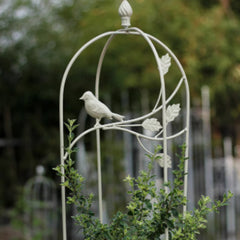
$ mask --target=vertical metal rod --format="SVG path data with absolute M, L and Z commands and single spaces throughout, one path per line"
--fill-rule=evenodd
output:
M 96 132 L 97 151 L 97 155 L 98 181 L 98 185 L 99 203 L 99 218 L 101 223 L 103 223 L 103 212 L 102 193 L 102 183 L 101 164 L 101 154 L 100 135 L 100 129 L 97 129 Z M 101 71 L 104 58 L 107 50 L 114 36 L 115 35 L 111 35 L 105 44 L 100 56 L 97 68 L 95 86 L 95 95 L 98 100 L 99 98 L 99 87 Z
M 189 166 L 188 177 L 189 181 L 188 194 L 188 198 L 189 202 L 188 202 L 187 206 L 190 211 L 193 211 L 194 209 L 195 198 L 194 191 L 194 184 L 195 182 L 194 177 L 193 160 L 193 143 L 191 131 L 191 125 L 189 131 L 190 131 L 189 136 L 190 140 L 189 138 L 189 158 L 188 163 L 189 161 L 188 168 Z M 184 157 L 188 157 L 187 155 Z M 185 111 L 186 113 L 186 110 Z M 186 144 L 187 146 L 187 143 Z
M 163 148 L 164 166 L 164 183 L 166 184 L 168 181 L 168 175 L 167 156 L 167 129 L 166 110 L 166 94 L 165 87 L 164 76 L 162 68 L 160 62 L 160 58 L 158 58 L 157 61 L 158 68 L 161 81 L 161 85 L 160 96 L 162 93 L 162 113 L 163 131 Z M 169 239 L 169 235 L 168 228 L 166 228 L 165 231 L 165 240 L 167 240 Z M 164 186 L 166 194 L 169 190 L 170 189 L 166 186 Z
M 62 220 L 63 236 L 63 240 L 67 240 L 67 236 L 66 221 L 66 206 L 65 195 L 66 197 L 65 191 L 65 187 L 63 186 L 61 186 L 61 191 L 62 207 Z M 65 179 L 62 175 L 61 180 L 62 184 L 65 180 Z M 63 173 L 64 173 L 64 170 L 60 171 Z
M 164 165 L 164 183 L 167 183 L 168 181 L 168 175 L 167 158 L 167 128 L 166 123 L 167 125 L 166 118 L 166 99 L 165 86 L 166 85 L 162 84 L 162 104 L 163 108 L 162 112 L 163 130 L 163 147 Z M 166 228 L 165 231 L 165 240 L 167 240 L 169 239 L 169 235 L 168 228 Z M 169 190 L 167 186 L 165 186 L 165 192 L 167 193 Z M 163 79 L 163 74 L 161 69 L 160 71 L 160 74 Z
M 102 224 L 103 220 L 103 213 L 102 196 L 102 184 L 101 167 L 101 154 L 100 137 L 100 129 L 97 129 L 96 132 L 97 151 L 97 160 L 98 176 L 98 186 L 99 208 L 99 215 L 100 221 Z
M 134 176 L 133 175 L 133 152 L 132 154 L 133 145 L 132 147 L 133 144 L 131 135 L 126 132 L 123 132 L 124 153 L 124 162 L 126 175 Z M 123 109 L 125 110 L 124 115 L 125 117 L 126 115 L 126 119 L 130 119 L 130 113 L 129 109 L 130 103 L 129 98 L 129 94 L 126 90 L 121 93 L 122 110 Z
M 185 83 L 186 95 L 186 130 L 187 128 L 186 135 L 186 149 L 185 156 L 187 159 L 189 155 L 188 151 L 189 153 L 188 145 L 189 147 L 189 136 L 190 118 L 190 96 L 189 87 L 186 75 L 184 71 L 182 66 L 177 58 L 169 48 L 159 40 L 155 37 L 148 34 L 146 34 L 148 37 L 156 42 L 166 50 L 171 56 L 174 60 L 182 74 L 184 78 Z M 184 196 L 187 197 L 187 193 L 188 189 L 187 186 L 188 180 L 188 176 L 187 173 L 184 177 Z M 188 171 L 188 160 L 186 160 L 185 163 L 185 173 L 189 172 Z M 183 208 L 183 214 L 185 215 L 187 208 L 186 204 Z
M 64 127 L 63 118 L 63 101 L 64 83 L 63 85 L 62 83 L 60 92 L 59 109 L 59 115 L 60 133 L 60 149 L 61 167 L 61 172 L 62 174 L 61 179 L 61 183 L 64 183 L 65 181 L 65 176 L 64 178 L 65 171 L 63 166 L 64 164 L 64 132 L 63 125 Z M 63 236 L 63 240 L 67 240 L 67 236 L 66 217 L 66 201 L 65 197 L 66 195 L 65 190 L 65 186 L 62 185 L 61 188 L 61 194 L 62 212 L 62 222 Z
M 72 58 L 68 64 L 66 69 L 65 70 L 61 83 L 59 98 L 59 117 L 60 137 L 60 152 L 61 164 L 63 167 L 64 161 L 64 128 L 63 107 L 64 89 L 68 74 L 72 66 L 80 54 L 88 47 L 93 43 L 98 40 L 106 36 L 108 36 L 113 34 L 116 32 L 106 32 L 96 37 L 89 41 L 78 50 Z M 63 240 L 67 240 L 67 236 L 66 217 L 66 201 L 65 197 L 66 195 L 64 186 L 61 186 L 61 193 L 62 213 L 62 218 Z M 61 176 L 61 182 L 64 182 L 65 180 L 64 176 Z M 65 168 L 61 167 L 61 173 L 64 174 L 64 169 Z
M 188 168 L 189 146 L 189 137 L 190 119 L 190 95 L 188 82 L 186 77 L 185 75 L 185 80 L 186 98 L 186 129 L 187 129 L 186 133 L 185 144 L 186 144 L 185 155 L 186 160 L 185 161 L 185 166 L 184 173 L 185 171 L 184 180 L 184 195 L 187 199 L 188 187 Z M 184 205 L 183 208 L 183 216 L 185 217 L 187 209 L 187 205 Z

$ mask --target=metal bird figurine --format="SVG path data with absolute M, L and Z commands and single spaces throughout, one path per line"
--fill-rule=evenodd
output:
M 96 125 L 99 124 L 100 120 L 103 118 L 113 119 L 113 118 L 119 121 L 123 121 L 124 117 L 124 116 L 111 112 L 111 110 L 103 103 L 97 99 L 91 91 L 87 91 L 81 96 L 83 97 L 79 98 L 85 102 L 85 107 L 86 111 L 91 117 L 96 118 L 97 122 Z

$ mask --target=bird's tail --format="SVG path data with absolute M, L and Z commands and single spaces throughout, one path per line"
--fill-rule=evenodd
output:
M 123 120 L 125 117 L 121 115 L 114 113 L 112 113 L 112 117 L 117 120 L 119 121 L 123 121 Z

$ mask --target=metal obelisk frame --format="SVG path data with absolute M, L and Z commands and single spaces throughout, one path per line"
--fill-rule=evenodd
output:
M 158 98 L 154 107 L 151 112 L 142 116 L 132 119 L 128 119 L 121 121 L 104 124 L 99 124 L 99 120 L 100 116 L 96 115 L 96 125 L 79 134 L 72 142 L 71 147 L 72 147 L 83 137 L 92 132 L 96 132 L 97 151 L 98 183 L 99 207 L 99 215 L 101 222 L 103 217 L 102 204 L 101 160 L 101 155 L 100 148 L 101 140 L 100 131 L 114 130 L 123 131 L 136 136 L 137 139 L 140 145 L 147 153 L 152 154 L 150 150 L 144 145 L 143 139 L 147 139 L 159 144 L 162 143 L 163 149 L 163 154 L 162 152 L 163 161 L 159 164 L 164 170 L 164 183 L 168 182 L 168 170 L 171 166 L 171 160 L 167 152 L 168 141 L 182 136 L 186 145 L 186 151 L 185 156 L 188 157 L 189 126 L 190 108 L 190 98 L 188 82 L 182 66 L 172 51 L 162 42 L 153 36 L 144 32 L 138 28 L 134 27 L 130 27 L 130 20 L 132 13 L 132 9 L 127 0 L 123 0 L 119 8 L 119 13 L 121 17 L 123 28 L 115 31 L 110 31 L 99 35 L 89 41 L 77 51 L 70 61 L 64 73 L 61 84 L 59 102 L 60 134 L 60 145 L 61 165 L 63 165 L 68 155 L 64 149 L 64 112 L 63 105 L 65 84 L 70 70 L 75 62 L 85 49 L 89 47 L 95 42 L 105 37 L 108 37 L 100 56 L 96 73 L 95 88 L 95 96 L 97 100 L 99 97 L 99 85 L 102 65 L 109 46 L 115 36 L 122 35 L 133 35 L 142 37 L 149 46 L 154 56 L 159 74 L 160 85 Z M 171 122 L 178 116 L 181 109 L 179 104 L 169 105 L 176 95 L 181 86 L 185 86 L 185 98 L 184 115 L 185 113 L 183 128 L 179 131 L 169 136 L 167 134 L 167 125 Z M 167 98 L 166 94 L 165 83 L 164 77 L 171 65 L 171 60 L 173 60 L 181 73 L 181 77 L 173 92 Z M 63 236 L 63 240 L 67 240 L 66 217 L 65 187 L 62 185 L 62 214 Z M 150 131 L 155 132 L 155 135 L 151 137 L 141 132 L 137 132 L 130 128 L 137 126 Z M 164 56 L 160 57 L 156 49 L 155 45 L 160 46 L 166 53 Z M 187 175 L 185 175 L 184 184 L 184 195 L 187 196 Z M 160 112 L 161 112 L 161 122 L 153 116 Z M 185 171 L 187 174 L 188 168 L 188 161 L 185 161 Z M 168 231 L 166 228 L 165 239 L 168 239 Z M 183 212 L 186 213 L 186 206 L 183 206 Z M 61 177 L 61 182 L 65 181 L 64 177 Z M 64 168 L 62 167 L 61 171 L 64 175 Z M 168 191 L 167 186 L 164 191 Z

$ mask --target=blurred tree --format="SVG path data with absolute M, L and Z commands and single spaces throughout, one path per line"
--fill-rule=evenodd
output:
M 208 9 L 215 6 L 218 6 L 219 4 L 220 3 L 223 8 L 226 11 L 224 12 L 230 13 L 232 10 L 232 12 L 237 14 L 239 18 L 240 14 L 240 4 L 239 0 L 195 0 L 195 1 L 200 3 L 204 8 Z
M 213 116 L 214 127 L 219 128 L 222 135 L 231 134 L 235 131 L 239 121 L 240 112 L 238 111 L 240 102 L 238 91 L 240 90 L 238 86 L 238 70 L 240 58 L 239 46 L 240 40 L 239 20 L 233 15 L 225 15 L 225 8 L 228 3 L 234 3 L 235 1 L 225 1 L 225 3 L 218 0 L 214 1 L 164 1 L 151 0 L 145 1 L 140 1 L 132 2 L 134 12 L 132 20 L 132 25 L 137 26 L 141 26 L 142 29 L 154 34 L 171 48 L 180 59 L 186 70 L 189 77 L 192 95 L 195 99 L 200 97 L 200 88 L 204 85 L 209 85 L 211 89 L 212 101 L 214 107 Z M 153 91 L 158 87 L 157 74 L 154 70 L 156 65 L 152 60 L 151 53 L 144 42 L 135 38 L 131 43 L 131 37 L 129 42 L 114 39 L 109 51 L 110 58 L 106 60 L 105 70 L 103 73 L 104 87 L 110 86 L 112 92 L 116 87 L 116 92 L 126 80 L 126 87 L 146 87 Z M 100 1 L 101 7 L 96 3 L 94 10 L 83 19 L 80 23 L 82 25 L 81 40 L 85 42 L 93 36 L 92 32 L 100 33 L 107 29 L 117 28 L 119 24 L 118 16 L 116 16 L 116 9 L 110 8 L 108 1 Z M 92 60 L 96 54 L 95 48 L 84 60 L 86 60 L 80 65 L 85 69 L 90 65 Z M 177 76 L 173 73 L 168 81 L 172 86 Z M 232 96 L 232 101 L 226 101 L 227 96 Z M 105 23 L 99 25 L 99 19 Z M 225 97 L 219 99 L 219 95 L 224 95 Z M 222 106 L 225 106 L 225 110 L 221 110 Z M 109 17 L 112 21 L 107 21 Z M 141 48 L 141 52 L 136 50 Z M 123 52 L 127 52 L 126 56 Z M 230 89 L 227 85 L 231 85 Z
M 231 2 L 231 8 L 234 13 L 236 13 L 236 15 L 239 19 L 240 15 L 240 1 L 236 0 L 231 0 L 230 4 Z
M 10 203 L 14 198 L 14 193 L 17 185 L 25 182 L 27 177 L 31 176 L 34 172 L 35 165 L 40 161 L 55 162 L 58 155 L 56 151 L 58 133 L 56 127 L 58 123 L 57 114 L 58 85 L 61 74 L 58 70 L 65 65 L 61 60 L 67 54 L 63 51 L 55 51 L 62 42 L 60 33 L 61 29 L 51 13 L 56 6 L 50 1 L 16 1 L 2 1 L 1 6 L 0 22 L 1 34 L 0 40 L 1 46 L 0 53 L 0 86 L 1 102 L 0 100 L 1 117 L 4 123 L 1 129 L 1 136 L 6 144 L 14 139 L 19 139 L 18 146 L 8 145 L 6 149 L 11 149 L 11 155 L 1 150 L 1 158 L 5 160 L 1 162 L 1 179 L 0 194 L 6 198 L 1 198 L 1 204 L 5 199 L 5 204 Z M 7 183 L 8 185 L 8 191 L 4 190 Z M 48 109 L 52 109 L 52 111 L 45 111 Z

